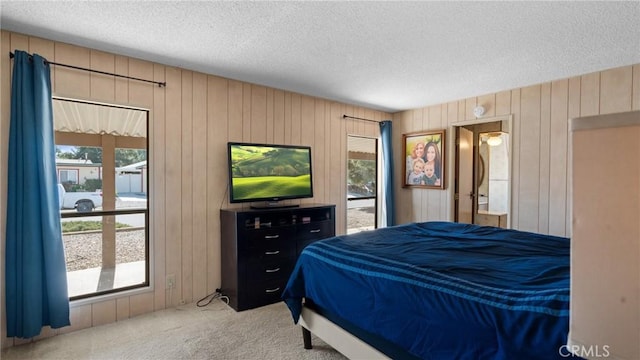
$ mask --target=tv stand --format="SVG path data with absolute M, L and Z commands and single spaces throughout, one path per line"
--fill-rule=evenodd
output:
M 317 204 L 302 204 L 294 208 L 242 209 L 220 209 L 221 231 L 221 292 L 230 299 L 228 305 L 235 310 L 240 311 L 278 302 L 299 255 L 306 246 L 318 240 L 335 236 L 335 205 Z
M 278 202 L 266 202 L 266 204 L 264 205 L 250 205 L 250 208 L 253 209 L 265 210 L 268 209 L 282 209 L 293 208 L 297 208 L 301 205 L 293 204 L 278 204 Z

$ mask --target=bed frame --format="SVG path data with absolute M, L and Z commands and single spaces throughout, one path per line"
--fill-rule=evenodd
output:
M 390 358 L 354 335 L 344 329 L 309 307 L 303 306 L 300 317 L 299 322 L 302 328 L 303 340 L 305 349 L 312 349 L 311 338 L 311 333 L 313 333 L 332 347 L 350 359 L 390 359 Z

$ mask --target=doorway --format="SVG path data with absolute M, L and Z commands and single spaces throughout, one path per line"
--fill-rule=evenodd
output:
M 454 124 L 455 148 L 454 213 L 454 222 L 493 226 L 505 228 L 510 228 L 510 208 L 511 198 L 510 194 L 511 144 L 510 134 L 511 124 L 511 116 L 490 118 Z
M 375 138 L 347 135 L 347 212 L 347 233 L 349 234 L 377 228 L 377 186 L 376 182 L 378 171 L 378 140 Z

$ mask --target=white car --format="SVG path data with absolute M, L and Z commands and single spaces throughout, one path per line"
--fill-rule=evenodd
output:
M 58 191 L 60 202 L 60 209 L 75 209 L 79 212 L 91 212 L 96 208 L 102 206 L 102 194 L 100 190 L 96 190 L 95 192 L 67 192 L 62 184 L 58 184 Z

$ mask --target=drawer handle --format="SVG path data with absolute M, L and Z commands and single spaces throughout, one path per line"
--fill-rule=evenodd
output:
M 318 229 L 314 229 L 309 231 L 311 232 L 309 233 L 318 233 L 322 230 Z
M 277 268 L 273 269 L 266 269 L 265 272 L 268 273 L 274 273 L 279 271 L 280 269 L 281 268 Z
M 265 292 L 268 293 L 272 293 L 276 292 L 280 290 L 280 287 L 278 287 L 274 289 L 266 289 Z
M 275 239 L 279 238 L 279 235 L 267 235 L 266 234 L 265 239 Z
M 280 251 L 267 251 L 266 250 L 265 255 L 276 255 L 280 253 Z

